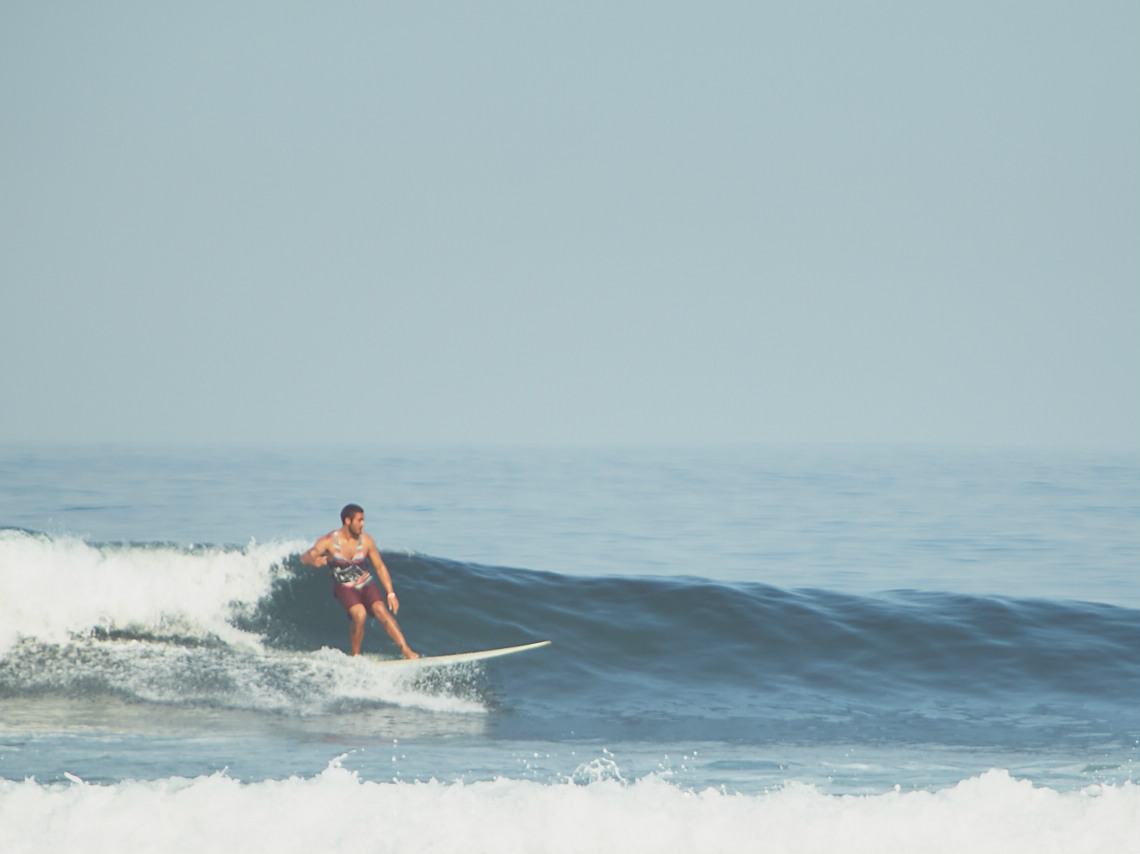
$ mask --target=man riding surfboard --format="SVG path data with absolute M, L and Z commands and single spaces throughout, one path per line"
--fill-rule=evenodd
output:
M 365 511 L 357 504 L 348 504 L 341 511 L 342 527 L 320 538 L 313 547 L 301 556 L 302 563 L 316 567 L 328 566 L 334 583 L 333 594 L 345 608 L 351 621 L 349 632 L 352 656 L 359 655 L 364 634 L 364 627 L 369 611 L 378 620 L 398 647 L 405 658 L 412 659 L 420 657 L 408 645 L 395 619 L 399 605 L 389 573 L 372 538 L 363 532 Z M 369 562 L 387 593 L 386 599 L 382 599 L 369 568 Z

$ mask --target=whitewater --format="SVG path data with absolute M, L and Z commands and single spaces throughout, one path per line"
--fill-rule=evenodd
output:
M 0 450 L 0 850 L 256 850 L 501 851 L 853 851 L 920 848 L 932 851 L 1123 851 L 1140 847 L 1140 793 L 1135 782 L 1140 728 L 1140 617 L 1134 569 L 1140 550 L 1139 460 L 1124 454 L 892 449 L 549 450 L 375 449 L 362 455 L 351 482 L 312 485 L 331 460 L 322 449 L 25 447 Z M 435 654 L 550 639 L 552 647 L 479 665 L 411 673 L 348 657 L 345 618 L 325 576 L 297 559 L 349 499 L 361 502 L 401 597 L 400 624 L 417 650 Z M 370 621 L 364 651 L 394 657 L 384 633 Z
M 245 785 L 224 775 L 92 786 L 75 777 L 64 784 L 0 781 L 0 843 L 6 851 L 199 851 L 222 847 L 239 851 L 387 851 L 556 852 L 620 851 L 632 854 L 685 850 L 732 853 L 740 850 L 877 852 L 887 850 L 1006 852 L 1020 850 L 1073 853 L 1135 850 L 1138 799 L 1135 787 L 1095 787 L 1065 796 L 993 771 L 938 792 L 893 792 L 876 796 L 825 796 L 809 785 L 793 784 L 764 795 L 746 796 L 715 789 L 686 792 L 655 776 L 628 783 L 614 782 L 540 784 L 508 779 L 473 784 L 368 782 L 335 765 L 316 776 Z

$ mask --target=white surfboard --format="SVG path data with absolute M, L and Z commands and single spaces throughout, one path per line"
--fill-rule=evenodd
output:
M 431 656 L 422 656 L 417 659 L 378 659 L 368 655 L 368 658 L 375 663 L 385 665 L 426 666 L 432 667 L 466 663 L 484 660 L 548 646 L 551 642 L 549 640 L 503 648 L 462 653 Z

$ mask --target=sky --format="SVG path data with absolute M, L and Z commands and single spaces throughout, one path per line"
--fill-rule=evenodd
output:
M 0 442 L 356 442 L 514 444 L 935 443 L 1140 449 L 1140 5 L 1127 2 L 635 2 L 9 3 L 0 14 Z

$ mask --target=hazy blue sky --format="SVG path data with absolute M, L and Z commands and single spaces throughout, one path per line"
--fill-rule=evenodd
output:
M 305 440 L 527 442 L 915 441 L 1140 447 L 1140 3 L 1101 2 L 431 3 L 8 3 L 0 4 L 0 440 Z

